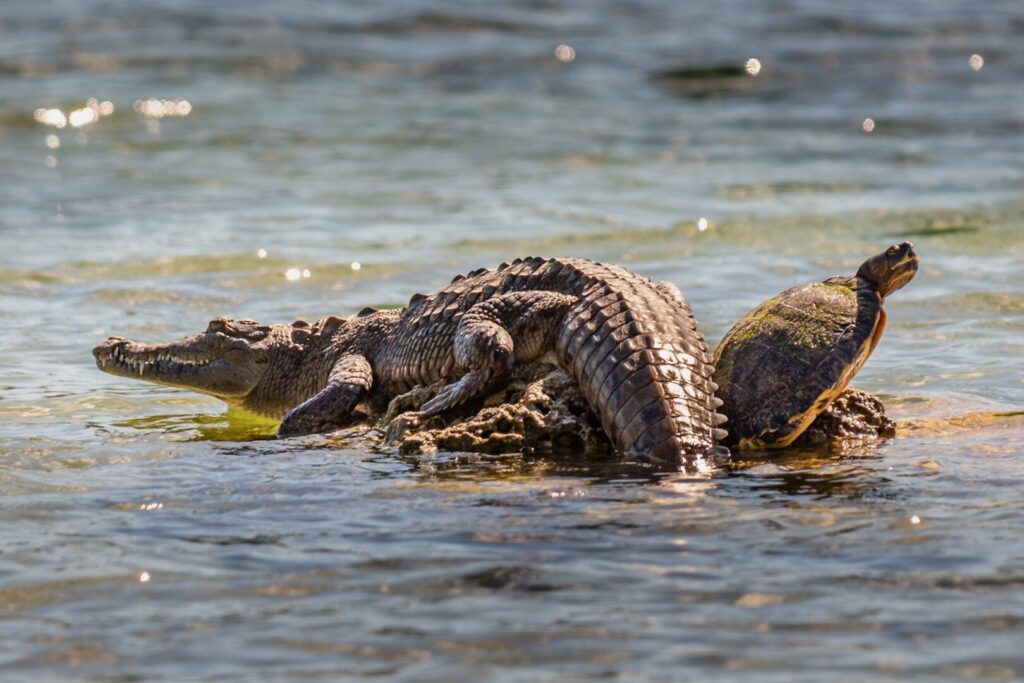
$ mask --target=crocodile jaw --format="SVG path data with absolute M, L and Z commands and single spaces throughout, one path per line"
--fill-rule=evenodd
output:
M 245 396 L 258 384 L 267 367 L 267 360 L 259 358 L 256 350 L 242 347 L 226 348 L 207 339 L 201 334 L 165 344 L 150 344 L 138 343 L 117 337 L 111 338 L 94 348 L 93 353 L 98 368 L 107 373 L 191 390 L 224 398 Z

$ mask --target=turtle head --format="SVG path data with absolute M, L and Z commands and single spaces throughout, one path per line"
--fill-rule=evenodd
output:
M 893 292 L 901 288 L 911 280 L 917 272 L 920 260 L 910 242 L 906 241 L 900 244 L 891 246 L 883 252 L 871 257 L 862 264 L 857 272 L 856 276 L 875 285 L 880 295 L 884 299 Z

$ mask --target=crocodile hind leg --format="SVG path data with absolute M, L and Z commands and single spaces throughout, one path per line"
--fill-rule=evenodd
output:
M 427 418 L 498 390 L 507 380 L 513 362 L 529 361 L 554 348 L 554 338 L 566 313 L 576 301 L 575 297 L 547 291 L 521 291 L 503 294 L 473 306 L 460 320 L 454 340 L 454 354 L 458 366 L 468 370 L 461 379 L 445 387 L 432 399 L 423 404 L 420 415 Z
M 364 356 L 353 354 L 342 356 L 333 366 L 326 386 L 318 393 L 290 411 L 284 417 L 277 433 L 277 437 L 284 437 L 326 432 L 346 426 L 356 405 L 366 396 L 372 385 L 372 367 Z

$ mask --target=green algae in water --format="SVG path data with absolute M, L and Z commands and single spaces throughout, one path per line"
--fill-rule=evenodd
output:
M 278 421 L 235 410 L 229 410 L 225 413 L 219 415 L 199 414 L 159 414 L 125 420 L 112 423 L 113 427 L 172 435 L 176 435 L 172 439 L 191 441 L 246 441 L 270 439 L 275 438 Z

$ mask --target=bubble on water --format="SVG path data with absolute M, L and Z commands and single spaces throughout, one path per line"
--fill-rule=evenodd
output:
M 360 271 L 362 267 L 360 262 L 358 261 L 353 261 L 351 264 L 351 269 L 356 272 Z
M 757 76 L 760 72 L 762 68 L 762 64 L 757 58 L 751 58 L 746 61 L 745 65 L 745 69 L 746 73 L 752 76 Z
M 864 132 L 871 133 L 875 128 L 875 121 L 871 118 L 865 118 L 862 124 L 862 128 Z
M 45 139 L 46 146 L 50 149 L 56 149 L 60 147 L 60 140 L 58 136 L 54 134 L 48 134 Z
M 147 583 L 151 581 L 151 576 L 148 572 L 144 571 L 139 574 L 138 579 L 140 583 Z
M 570 45 L 562 44 L 557 46 L 554 53 L 557 60 L 561 62 L 566 63 L 573 61 L 576 57 L 575 51 Z
M 58 161 L 56 157 L 52 155 L 48 155 L 45 160 L 45 165 L 49 168 L 54 168 L 58 165 Z
M 707 231 L 709 227 L 709 223 L 707 219 L 702 217 L 697 220 L 697 227 L 698 231 L 703 232 Z
M 264 259 L 266 258 L 268 253 L 267 253 L 266 249 L 261 248 L 256 252 L 259 259 Z
M 979 71 L 984 65 L 984 58 L 979 54 L 972 54 L 969 59 L 969 65 L 971 69 L 975 71 Z
M 305 278 L 310 278 L 311 276 L 311 271 L 308 269 L 303 269 L 302 272 L 302 277 Z
M 285 272 L 285 276 L 288 281 L 298 281 L 302 276 L 302 271 L 298 268 L 290 268 Z
M 921 523 L 921 520 L 919 516 L 915 515 L 912 515 L 910 519 L 910 523 L 914 525 L 917 525 Z

